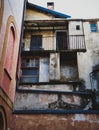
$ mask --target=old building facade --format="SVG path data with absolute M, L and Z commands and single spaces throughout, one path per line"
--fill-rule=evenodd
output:
M 23 15 L 24 1 L 22 0 L 23 1 L 17 0 L 19 1 L 11 0 L 12 1 L 6 0 L 0 0 L 0 130 L 6 130 L 10 129 L 11 125 L 12 118 L 13 106 L 15 96 L 16 84 L 16 73 L 18 54 L 19 50 L 19 46 L 21 30 L 22 19 Z M 20 14 L 18 12 L 19 10 Z M 15 5 L 17 6 L 14 6 Z
M 53 11 L 54 7 L 51 7 L 54 3 L 48 3 L 51 10 L 29 3 L 25 1 L 1 1 L 1 5 L 2 9 L 0 8 L 1 13 L 0 18 L 1 18 L 0 25 L 1 32 L 0 39 L 1 42 L 0 47 L 0 130 L 11 130 L 9 129 L 18 130 L 34 130 L 70 130 L 87 130 L 99 130 L 99 66 L 99 44 L 98 46 L 99 38 L 99 19 L 70 19 L 70 16 L 59 12 Z M 24 23 L 22 23 L 22 18 L 24 18 Z M 26 3 L 26 9 L 24 8 Z M 15 7 L 14 5 L 18 5 Z
M 99 19 L 66 19 L 71 17 L 70 16 L 51 10 L 33 4 L 27 3 L 27 5 L 24 23 L 24 33 L 22 41 L 21 61 L 19 70 L 20 76 L 17 86 L 14 114 L 14 119 L 15 129 L 25 129 L 46 130 L 52 130 L 56 129 L 60 130 L 77 129 L 85 129 L 98 130 L 98 115 L 95 115 L 99 112 L 98 91 L 98 66 L 99 62 L 98 55 L 98 50 L 99 32 L 98 34 Z

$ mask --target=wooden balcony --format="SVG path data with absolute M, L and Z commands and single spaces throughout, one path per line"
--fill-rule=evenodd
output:
M 53 37 L 55 36 L 42 37 L 42 40 L 37 40 L 39 39 L 34 40 L 34 42 L 29 44 L 31 45 L 28 48 L 26 44 L 28 43 L 25 43 L 23 48 L 22 51 L 23 52 L 29 52 L 27 51 L 36 52 L 67 52 L 71 51 L 72 53 L 72 51 L 77 52 L 85 52 L 86 50 L 85 39 L 84 35 L 70 35 L 68 36 L 67 36 L 63 37 L 65 36 Z
M 68 41 L 68 50 L 73 50 L 80 51 L 81 52 L 86 51 L 85 38 L 85 36 L 83 35 L 70 35 Z

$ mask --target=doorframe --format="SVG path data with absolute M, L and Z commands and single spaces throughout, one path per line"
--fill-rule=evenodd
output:
M 66 32 L 68 37 L 68 31 L 66 30 L 56 30 L 55 33 L 55 46 L 54 46 L 56 49 L 57 51 L 57 41 L 56 40 L 57 32 Z M 68 42 L 67 45 L 68 47 Z

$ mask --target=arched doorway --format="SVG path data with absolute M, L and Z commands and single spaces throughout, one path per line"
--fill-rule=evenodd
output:
M 0 130 L 6 130 L 6 118 L 4 110 L 0 105 Z

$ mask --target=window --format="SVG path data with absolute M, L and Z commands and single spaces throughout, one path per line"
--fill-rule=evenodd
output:
M 39 61 L 38 57 L 35 57 L 31 58 L 26 58 L 24 59 L 23 57 L 22 64 L 22 73 L 21 82 L 24 83 L 22 82 L 26 83 L 28 82 L 29 83 L 34 83 L 39 81 Z
M 95 22 L 91 22 L 90 24 L 91 32 L 97 32 L 97 23 Z
M 57 50 L 66 50 L 67 48 L 67 32 L 65 31 L 57 31 L 56 34 L 56 40 Z
M 32 35 L 31 37 L 30 50 L 38 50 L 42 49 L 42 35 Z
M 76 30 L 80 30 L 80 25 L 76 25 Z

